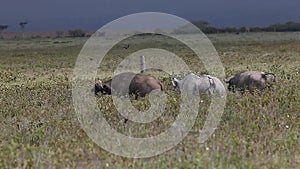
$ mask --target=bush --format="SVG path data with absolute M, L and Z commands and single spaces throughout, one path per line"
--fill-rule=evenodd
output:
M 85 32 L 84 31 L 80 29 L 75 29 L 77 30 L 69 30 L 68 32 L 71 37 L 85 37 Z

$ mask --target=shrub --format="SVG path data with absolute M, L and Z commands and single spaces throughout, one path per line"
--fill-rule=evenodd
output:
M 85 32 L 84 31 L 80 29 L 75 29 L 77 30 L 69 30 L 68 32 L 71 37 L 85 37 Z

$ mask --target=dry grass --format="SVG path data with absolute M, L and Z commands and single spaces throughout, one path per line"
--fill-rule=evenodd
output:
M 300 164 L 299 134 L 300 116 L 300 51 L 298 47 L 300 43 L 300 36 L 296 33 L 252 33 L 239 35 L 231 34 L 209 35 L 217 50 L 226 69 L 226 74 L 231 75 L 242 70 L 259 70 L 276 73 L 278 77 L 278 83 L 260 95 L 238 94 L 228 93 L 225 111 L 217 129 L 207 142 L 203 144 L 198 144 L 198 135 L 192 131 L 180 144 L 164 154 L 146 159 L 133 159 L 121 157 L 110 153 L 97 146 L 86 134 L 81 128 L 72 105 L 72 71 L 75 61 L 85 39 L 60 39 L 71 43 L 53 43 L 58 39 L 10 40 L 0 40 L 0 89 L 1 93 L 0 102 L 0 151 L 0 168 L 250 168 L 297 168 Z M 176 99 L 176 93 L 172 90 L 170 78 L 164 75 L 159 77 L 163 82 L 169 95 L 169 105 L 162 117 L 147 125 L 135 124 L 131 122 L 125 125 L 119 122 L 121 118 L 115 109 L 109 96 L 97 98 L 100 109 L 106 109 L 105 116 L 112 126 L 122 133 L 142 136 L 146 136 L 160 133 L 171 124 L 178 113 L 178 104 L 181 99 Z M 136 42 L 136 46 L 125 52 L 117 47 L 107 57 L 99 74 L 109 74 L 121 57 L 150 44 Z M 186 49 L 176 47 L 177 54 L 182 56 L 197 74 L 205 72 L 201 63 L 197 63 L 192 53 Z M 201 128 L 209 100 L 206 100 L 198 118 L 192 130 L 196 131 Z M 139 109 L 144 109 L 150 104 L 143 99 L 134 103 Z M 153 46 L 164 46 L 165 50 L 174 48 L 171 43 L 156 42 Z M 154 43 L 150 41 L 146 43 Z

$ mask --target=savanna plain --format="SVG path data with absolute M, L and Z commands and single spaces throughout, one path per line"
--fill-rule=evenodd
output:
M 111 153 L 101 148 L 85 133 L 80 124 L 72 102 L 72 90 L 73 70 L 76 60 L 81 49 L 88 38 L 43 38 L 10 40 L 0 39 L 0 164 L 0 168 L 204 168 L 241 168 L 245 169 L 264 168 L 299 168 L 300 164 L 300 68 L 300 33 L 268 33 L 213 34 L 208 35 L 219 55 L 225 69 L 226 77 L 244 70 L 256 70 L 275 73 L 277 77 L 277 82 L 263 92 L 253 94 L 247 93 L 243 94 L 227 92 L 227 97 L 225 109 L 218 126 L 206 142 L 200 144 L 198 131 L 203 126 L 211 99 L 203 95 L 198 116 L 190 133 L 176 146 L 163 154 L 143 159 L 122 157 Z M 154 136 L 162 132 L 172 125 L 179 113 L 180 97 L 178 91 L 174 91 L 171 82 L 171 77 L 175 76 L 153 70 L 145 73 L 153 75 L 163 82 L 165 91 L 167 95 L 167 103 L 163 115 L 150 123 L 144 124 L 137 124 L 131 121 L 124 123 L 124 119 L 115 108 L 111 96 L 105 95 L 95 96 L 99 108 L 110 125 L 119 132 L 134 137 L 145 137 Z M 174 52 L 184 60 L 194 73 L 199 75 L 207 72 L 204 66 L 191 51 L 166 39 L 152 35 L 130 38 L 118 44 L 105 56 L 103 61 L 99 66 L 97 78 L 109 79 L 116 66 L 126 56 L 135 51 L 149 47 L 154 48 L 161 48 Z M 138 110 L 146 110 L 150 104 L 147 97 L 130 101 Z M 192 39 L 194 35 L 182 35 Z M 130 43 L 128 50 L 123 47 Z M 176 77 L 184 77 L 180 74 Z

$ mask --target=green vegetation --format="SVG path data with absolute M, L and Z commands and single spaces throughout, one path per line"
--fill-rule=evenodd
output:
M 194 127 L 189 135 L 178 145 L 164 154 L 146 159 L 133 159 L 121 157 L 110 153 L 102 149 L 93 142 L 81 128 L 72 104 L 72 70 L 78 55 L 86 38 L 37 39 L 19 40 L 0 40 L 0 141 L 0 168 L 249 168 L 297 168 L 300 164 L 300 146 L 299 142 L 300 120 L 300 33 L 246 33 L 238 36 L 233 34 L 212 34 L 208 36 L 215 46 L 225 67 L 227 76 L 231 75 L 243 70 L 258 70 L 276 73 L 279 82 L 263 93 L 254 95 L 246 94 L 228 93 L 225 111 L 219 124 L 213 135 L 203 144 L 199 144 L 197 131 L 201 128 L 206 117 L 206 111 L 209 104 L 209 99 L 205 97 Z M 104 115 L 109 123 L 120 132 L 128 135 L 144 137 L 160 133 L 171 125 L 178 114 L 178 106 L 180 100 L 171 85 L 170 76 L 161 73 L 157 78 L 163 81 L 168 97 L 167 111 L 159 118 L 151 123 L 143 125 L 130 122 L 124 124 L 121 117 L 115 109 L 110 96 L 97 97 L 97 101 L 100 109 L 105 110 Z M 125 55 L 146 47 L 160 47 L 174 52 L 183 58 L 195 73 L 200 74 L 206 71 L 191 51 L 181 46 L 173 46 L 172 40 L 165 43 L 158 38 L 134 37 L 128 50 L 123 48 L 127 42 L 123 42 L 115 47 L 105 58 L 98 73 L 98 77 L 108 78 L 116 65 Z M 137 101 L 132 101 L 134 106 L 141 110 L 146 109 L 149 103 L 145 97 Z

